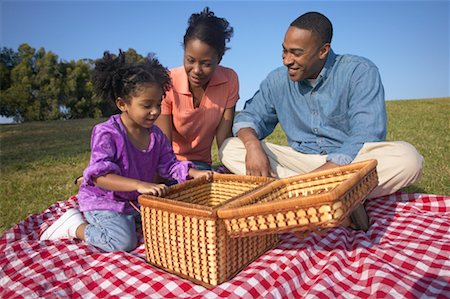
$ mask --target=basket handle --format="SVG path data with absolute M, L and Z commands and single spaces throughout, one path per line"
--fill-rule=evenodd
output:
M 130 205 L 140 214 L 141 214 L 141 212 L 139 208 L 137 208 L 137 206 L 131 201 L 129 201 Z

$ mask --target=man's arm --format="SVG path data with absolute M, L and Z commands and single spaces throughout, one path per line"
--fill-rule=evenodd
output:
M 349 121 L 348 136 L 339 149 L 328 155 L 327 161 L 340 165 L 343 165 L 351 163 L 365 143 L 384 141 L 386 133 L 386 117 L 384 91 L 380 76 L 377 67 L 370 62 L 362 63 L 354 71 L 351 78 L 352 89 L 349 95 L 347 116 Z

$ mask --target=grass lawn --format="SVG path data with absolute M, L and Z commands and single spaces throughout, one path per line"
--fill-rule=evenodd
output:
M 70 195 L 75 195 L 77 191 L 72 180 L 82 173 L 89 160 L 89 148 L 91 128 L 97 123 L 104 121 L 104 119 L 84 119 L 82 120 L 58 121 L 0 125 L 0 201 L 1 205 L 0 216 L 0 234 L 33 213 L 40 213 L 54 202 L 66 200 Z M 425 158 L 423 176 L 419 183 L 402 191 L 450 195 L 450 125 L 450 98 L 407 101 L 387 101 L 388 121 L 388 140 L 404 140 L 414 145 Z M 268 139 L 271 143 L 287 144 L 284 134 L 278 126 L 276 130 Z M 213 151 L 214 162 L 218 163 L 216 147 Z

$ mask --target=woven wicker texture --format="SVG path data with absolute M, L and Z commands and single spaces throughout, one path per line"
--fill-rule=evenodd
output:
M 251 236 L 271 233 L 269 234 L 291 231 L 303 232 L 310 231 L 319 231 L 331 227 L 342 225 L 354 209 L 363 202 L 368 195 L 378 184 L 376 169 L 377 160 L 368 160 L 324 171 L 277 180 L 259 189 L 245 195 L 227 204 L 218 211 L 218 216 L 224 219 L 228 233 L 232 236 Z
M 167 271 L 208 287 L 215 286 L 230 279 L 258 257 L 274 246 L 278 241 L 277 235 L 272 234 L 239 238 L 232 238 L 227 234 L 224 222 L 217 217 L 217 210 L 224 204 L 274 180 L 269 178 L 219 174 L 215 173 L 210 181 L 200 178 L 170 187 L 166 198 L 160 198 L 148 195 L 142 195 L 138 198 L 140 203 L 146 254 L 148 262 Z

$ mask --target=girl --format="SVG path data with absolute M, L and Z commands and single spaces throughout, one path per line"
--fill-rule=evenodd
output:
M 227 49 L 225 45 L 230 39 L 233 33 L 233 29 L 226 19 L 217 17 L 206 7 L 202 12 L 191 14 L 188 23 L 188 27 L 184 36 L 184 65 L 169 71 L 174 86 L 167 94 L 162 103 L 162 112 L 156 123 L 166 135 L 172 143 L 173 149 L 179 160 L 190 160 L 200 169 L 211 169 L 212 160 L 211 155 L 212 144 L 215 137 L 219 149 L 225 139 L 232 136 L 231 128 L 233 121 L 236 103 L 239 98 L 239 88 L 238 77 L 232 69 L 218 65 Z
M 177 161 L 167 137 L 153 124 L 160 114 L 162 97 L 171 86 L 171 80 L 167 73 L 167 69 L 162 66 L 157 59 L 149 56 L 144 63 L 133 65 L 125 62 L 125 53 L 120 52 L 117 58 L 106 51 L 103 58 L 97 62 L 93 75 L 94 87 L 97 94 L 107 100 L 112 100 L 122 113 L 110 117 L 106 122 L 94 126 L 91 141 L 91 156 L 89 164 L 83 173 L 83 181 L 78 192 L 79 209 L 70 209 L 41 235 L 40 240 L 53 240 L 63 238 L 76 237 L 108 252 L 119 250 L 130 251 L 137 247 L 136 225 L 135 221 L 138 215 L 128 201 L 134 202 L 137 206 L 137 198 L 140 193 L 147 193 L 163 197 L 167 189 L 166 185 L 153 183 L 153 178 L 157 172 L 161 177 L 174 179 L 179 182 L 205 175 L 211 176 L 211 172 L 193 169 L 190 161 Z M 87 221 L 83 220 L 83 214 Z

